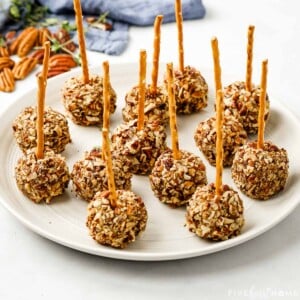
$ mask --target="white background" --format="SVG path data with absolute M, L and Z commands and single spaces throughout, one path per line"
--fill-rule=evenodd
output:
M 126 262 L 87 255 L 61 246 L 47 240 L 28 230 L 0 205 L 0 299 L 6 300 L 19 299 L 178 299 L 300 299 L 299 275 L 300 231 L 299 207 L 289 216 L 274 228 L 261 236 L 240 246 L 214 254 L 192 259 L 169 262 Z M 268 92 L 300 118 L 299 79 L 300 38 L 299 1 L 295 0 L 284 1 L 280 0 L 205 0 L 207 14 L 204 20 L 184 22 L 185 61 L 200 68 L 212 68 L 210 40 L 213 35 L 218 37 L 223 72 L 237 75 L 239 80 L 245 77 L 245 51 L 247 26 L 251 24 L 255 25 L 254 59 L 253 82 L 260 82 L 260 62 L 267 57 L 269 62 Z M 90 65 L 100 64 L 105 58 L 112 62 L 121 62 L 136 61 L 140 48 L 145 48 L 151 58 L 152 38 L 152 28 L 130 27 L 130 43 L 124 54 L 118 57 L 110 57 L 97 53 L 87 53 Z M 165 24 L 162 29 L 161 61 L 177 61 L 176 29 L 174 24 Z M 0 113 L 35 84 L 34 74 L 22 82 L 18 82 L 16 92 L 9 94 L 0 93 Z M 22 105 L 19 99 L 17 112 Z M 228 83 L 224 77 L 224 85 Z

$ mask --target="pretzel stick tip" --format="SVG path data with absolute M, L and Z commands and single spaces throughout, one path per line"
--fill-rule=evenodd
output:
M 153 93 L 156 93 L 157 87 L 158 76 L 159 62 L 160 49 L 161 31 L 161 24 L 163 20 L 163 15 L 158 15 L 155 20 L 154 27 L 154 42 L 153 49 L 154 47 L 153 54 L 153 61 L 152 78 L 151 89 Z
M 141 50 L 140 53 L 139 72 L 139 91 L 138 96 L 139 94 L 138 105 L 138 120 L 137 127 L 138 131 L 142 130 L 144 127 L 144 107 L 145 103 L 146 83 L 146 61 L 147 57 L 146 50 Z
M 167 71 L 168 91 L 169 107 L 170 121 L 171 137 L 172 145 L 173 157 L 176 161 L 177 160 L 181 159 L 181 153 L 179 149 L 178 134 L 176 116 L 176 105 L 174 93 L 174 83 L 173 64 L 168 62 L 167 67 Z
M 48 41 L 47 40 L 44 44 L 44 49 L 43 66 L 42 75 L 46 82 L 48 75 L 49 64 L 50 50 L 50 42 Z
M 214 36 L 211 40 L 211 44 L 213 56 L 214 71 L 214 75 L 216 94 L 216 98 L 217 96 L 217 91 L 222 89 L 221 74 L 220 57 L 218 43 L 218 39 L 215 37 Z
M 257 148 L 262 149 L 264 144 L 265 118 L 264 120 L 265 115 L 266 98 L 267 82 L 268 61 L 267 59 L 262 62 L 262 71 L 261 75 L 260 94 L 259 105 L 258 126 L 258 131 Z
M 184 71 L 184 56 L 183 37 L 183 26 L 182 7 L 181 0 L 176 0 L 175 5 L 175 10 L 176 20 L 178 35 L 178 43 L 179 61 L 179 69 L 182 74 Z
M 37 119 L 36 123 L 37 137 L 37 142 L 36 155 L 37 159 L 41 159 L 44 158 L 44 112 L 45 92 L 45 82 L 43 77 L 40 73 L 37 77 L 38 86 L 37 99 Z
M 252 25 L 251 24 L 248 28 L 247 47 L 247 53 L 246 72 L 246 83 L 245 81 L 246 89 L 247 91 L 251 91 L 252 87 L 252 70 L 253 52 L 254 31 L 255 27 Z
M 80 0 L 73 0 L 74 7 L 76 20 L 76 24 L 78 33 L 78 41 L 82 65 L 83 77 L 83 81 L 86 85 L 89 81 L 89 75 L 87 58 L 85 42 L 83 25 L 83 21 L 81 5 Z

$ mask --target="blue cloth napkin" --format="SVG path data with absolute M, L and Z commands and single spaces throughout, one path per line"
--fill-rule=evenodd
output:
M 129 36 L 128 31 L 129 25 L 147 26 L 153 24 L 156 16 L 160 14 L 164 15 L 164 23 L 175 21 L 174 4 L 175 0 L 83 0 L 81 3 L 84 16 L 92 15 L 97 16 L 106 12 L 109 13 L 108 17 L 112 22 L 113 28 L 109 31 L 104 31 L 90 27 L 86 34 L 86 47 L 90 50 L 102 52 L 111 55 L 119 55 L 125 50 L 129 40 Z M 51 13 L 58 15 L 65 16 L 70 20 L 70 14 L 74 14 L 73 5 L 73 0 L 38 0 L 39 3 L 48 7 Z M 204 18 L 205 10 L 201 0 L 182 0 L 182 11 L 184 20 Z M 75 43 L 77 38 L 75 35 Z
M 164 14 L 164 22 L 172 22 L 175 20 L 174 9 L 175 0 L 85 0 L 81 1 L 82 9 L 84 14 L 98 15 L 105 12 L 109 12 L 109 15 L 112 19 L 130 24 L 145 26 L 153 24 L 155 17 L 159 14 Z M 182 0 L 182 10 L 184 19 L 196 19 L 204 17 L 205 13 L 205 10 L 201 0 Z M 39 0 L 40 3 L 48 7 L 52 13 L 61 14 L 69 12 L 73 12 L 73 0 Z
M 82 9 L 84 15 L 99 15 L 105 12 L 109 12 L 109 18 L 113 20 L 113 30 L 109 31 L 102 31 L 91 27 L 86 33 L 86 47 L 91 50 L 103 52 L 112 55 L 119 55 L 125 50 L 129 40 L 128 29 L 128 24 L 143 26 L 152 25 L 157 15 L 160 14 L 164 15 L 164 23 L 175 21 L 174 6 L 174 0 L 86 0 L 81 1 Z M 182 0 L 182 6 L 183 18 L 186 20 L 203 18 L 205 14 L 205 9 L 201 0 Z M 73 13 L 73 0 L 39 0 L 40 3 L 48 7 L 53 14 L 62 14 Z

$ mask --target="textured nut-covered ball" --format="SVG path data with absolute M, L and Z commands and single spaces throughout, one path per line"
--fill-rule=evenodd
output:
M 224 88 L 224 115 L 231 114 L 239 118 L 244 128 L 248 134 L 256 134 L 258 130 L 258 124 L 259 102 L 260 94 L 261 90 L 260 87 L 253 85 L 251 91 L 246 90 L 245 82 L 237 81 Z M 265 115 L 264 117 L 266 121 L 269 116 L 269 107 L 270 105 L 268 95 L 266 96 Z
M 184 69 L 183 73 L 179 70 L 174 70 L 174 90 L 176 105 L 176 109 L 177 113 L 182 114 L 190 114 L 199 111 L 207 106 L 208 94 L 208 86 L 204 78 L 199 71 L 194 68 L 195 67 L 187 66 Z M 164 81 L 167 87 L 167 80 L 165 77 Z
M 222 129 L 223 135 L 223 166 L 226 167 L 232 165 L 233 158 L 235 153 L 239 147 L 246 143 L 247 139 L 247 134 L 242 125 L 240 121 L 232 115 L 227 115 L 229 116 L 224 116 L 224 120 Z M 211 165 L 216 166 L 216 118 L 212 117 L 204 121 L 199 123 L 199 124 L 194 135 L 194 139 L 197 146 L 203 153 Z
M 15 176 L 18 187 L 28 198 L 37 203 L 44 201 L 50 204 L 51 199 L 56 196 L 61 195 L 67 187 L 69 182 L 70 177 L 68 168 L 64 157 L 59 154 L 55 154 L 52 150 L 47 149 L 44 153 L 44 158 L 38 160 L 35 153 L 35 149 L 29 149 L 23 157 L 19 159 L 16 167 L 15 168 Z
M 169 118 L 168 101 L 166 92 L 164 87 L 158 86 L 156 92 L 153 92 L 149 84 L 146 89 L 144 113 L 146 121 L 151 121 L 158 120 L 165 125 L 168 122 Z M 125 95 L 125 107 L 122 109 L 123 119 L 125 123 L 138 118 L 138 109 L 139 91 L 139 87 L 135 87 Z
M 214 184 L 203 186 L 198 188 L 190 199 L 187 206 L 186 220 L 187 228 L 201 238 L 219 241 L 220 240 L 226 240 L 232 237 L 239 235 L 244 224 L 244 210 L 243 203 L 238 194 L 238 193 L 226 185 L 222 185 L 221 196 L 217 198 Z
M 238 149 L 234 157 L 234 158 L 231 170 L 233 179 L 238 188 L 249 197 L 260 200 L 266 200 L 273 196 L 284 188 L 288 177 L 289 161 L 286 149 L 280 148 L 270 142 L 266 141 L 263 146 L 263 149 L 257 149 L 257 142 L 250 142 Z
M 199 186 L 207 184 L 206 169 L 201 159 L 192 153 L 185 151 L 180 151 L 182 157 L 178 160 L 174 160 L 172 151 L 168 149 L 158 158 L 152 171 L 149 177 L 152 189 L 156 197 L 162 202 L 175 207 L 185 205 L 196 189 Z
M 109 200 L 110 193 L 107 191 L 97 193 L 94 198 L 88 205 L 88 215 L 86 224 L 89 229 L 90 234 L 94 240 L 103 245 L 111 246 L 117 248 L 125 248 L 129 243 L 134 242 L 139 234 L 145 230 L 147 221 L 147 211 L 142 199 L 131 191 L 117 190 L 117 196 L 116 207 L 112 207 Z
M 64 115 L 54 110 L 50 107 L 46 107 L 44 113 L 44 134 L 45 146 L 51 149 L 56 153 L 64 151 L 66 145 L 71 142 L 68 124 L 67 120 Z M 21 150 L 25 153 L 29 149 L 33 148 L 37 146 L 37 132 L 36 127 L 37 111 L 36 107 L 26 107 L 17 117 L 14 121 L 12 126 L 15 138 L 17 143 Z
M 84 158 L 76 162 L 73 167 L 71 174 L 71 178 L 73 185 L 75 193 L 83 199 L 87 201 L 91 201 L 96 193 L 100 191 L 108 190 L 108 183 L 106 165 L 102 158 L 102 152 L 100 148 L 96 148 L 86 153 L 85 154 Z M 132 175 L 129 170 L 130 166 L 128 161 L 120 157 L 116 157 L 113 152 L 113 160 L 112 158 L 114 177 L 115 181 L 116 189 L 123 190 L 129 190 L 131 187 L 131 181 Z
M 116 128 L 111 138 L 112 142 L 112 150 L 122 156 L 126 157 L 130 162 L 131 166 L 130 171 L 134 174 L 139 174 L 144 175 L 150 173 L 154 165 L 156 160 L 166 148 L 166 135 L 164 126 L 159 122 L 157 120 L 146 122 L 142 130 L 137 130 L 137 120 L 133 120 L 126 124 L 122 124 Z
M 90 125 L 102 125 L 103 121 L 103 78 L 97 75 L 94 75 L 89 77 L 89 82 L 85 85 L 81 76 L 71 78 L 66 81 L 64 86 L 62 89 L 62 99 L 63 103 L 68 115 L 72 120 L 75 123 L 79 125 L 89 126 Z M 116 106 L 116 94 L 113 88 L 110 85 L 110 113 L 114 113 Z

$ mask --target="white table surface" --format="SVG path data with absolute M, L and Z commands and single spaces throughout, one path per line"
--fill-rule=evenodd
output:
M 257 238 L 239 246 L 218 253 L 196 258 L 177 261 L 161 262 L 139 262 L 121 261 L 84 254 L 56 244 L 41 237 L 26 228 L 0 205 L 0 299 L 6 300 L 19 299 L 199 299 L 300 299 L 299 271 L 300 267 L 300 229 L 299 206 L 283 221 L 275 227 Z M 261 59 L 269 58 L 268 93 L 289 108 L 300 119 L 299 93 L 297 89 L 300 76 L 300 38 L 299 1 L 265 0 L 242 1 L 238 0 L 206 0 L 207 15 L 204 20 L 184 22 L 186 62 L 204 68 L 212 68 L 210 40 L 213 35 L 218 36 L 223 74 L 230 73 L 243 78 L 245 71 L 245 47 L 247 25 L 252 24 L 256 25 L 254 48 L 254 69 L 253 80 L 259 83 Z M 88 53 L 90 65 L 99 64 L 106 58 L 112 63 L 136 61 L 140 47 L 147 49 L 151 58 L 152 36 L 152 28 L 144 28 L 130 27 L 130 42 L 126 51 L 120 57 L 110 57 L 97 53 Z M 174 24 L 166 24 L 162 29 L 161 61 L 177 60 L 176 30 Z M 22 82 L 18 82 L 16 92 L 9 94 L 0 93 L 0 113 L 35 84 L 34 74 Z M 223 84 L 229 83 L 223 78 Z

